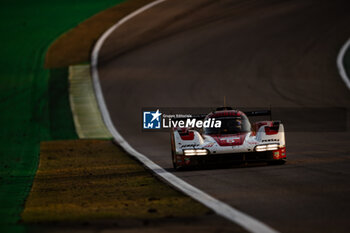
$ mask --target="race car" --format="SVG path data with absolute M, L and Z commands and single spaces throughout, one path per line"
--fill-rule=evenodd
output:
M 204 164 L 216 164 L 234 162 L 241 162 L 246 163 L 251 161 L 266 162 L 272 164 L 284 164 L 286 161 L 286 151 L 284 127 L 281 121 L 265 120 L 261 121 L 257 121 L 251 124 L 247 116 L 252 117 L 266 115 L 271 115 L 271 110 L 265 110 L 245 112 L 227 107 L 221 107 L 210 113 L 205 115 L 199 115 L 192 117 L 198 119 L 202 118 L 206 121 L 215 120 L 221 122 L 220 127 L 206 127 L 204 123 L 203 128 L 197 129 L 194 127 L 174 127 L 171 131 L 171 139 L 172 161 L 174 168 L 177 169 L 196 166 Z

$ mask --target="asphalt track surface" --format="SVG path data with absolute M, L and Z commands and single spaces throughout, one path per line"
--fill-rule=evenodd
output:
M 347 120 L 348 128 L 338 132 L 312 132 L 296 131 L 286 132 L 288 163 L 282 166 L 250 166 L 176 172 L 172 170 L 169 137 L 167 133 L 141 132 L 141 107 L 198 107 L 221 106 L 225 95 L 230 106 L 263 107 L 270 105 L 278 107 L 350 107 L 350 93 L 339 76 L 336 65 L 337 53 L 350 35 L 350 5 L 348 1 L 257 1 L 219 1 L 193 0 L 183 1 L 169 0 L 133 18 L 118 29 L 105 42 L 99 54 L 99 75 L 106 103 L 115 127 L 131 146 L 155 162 L 194 186 L 252 216 L 281 232 L 347 232 L 350 227 L 350 145 L 349 116 Z

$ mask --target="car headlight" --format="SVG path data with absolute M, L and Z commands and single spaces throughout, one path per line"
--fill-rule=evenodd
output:
M 277 150 L 279 148 L 279 144 L 268 144 L 264 145 L 259 145 L 255 147 L 255 151 L 259 152 L 266 151 L 270 151 Z
M 205 149 L 185 149 L 184 151 L 184 155 L 187 156 L 205 155 L 209 154 L 207 153 L 209 152 Z
M 267 145 L 267 150 L 277 150 L 279 146 L 278 144 L 271 144 Z

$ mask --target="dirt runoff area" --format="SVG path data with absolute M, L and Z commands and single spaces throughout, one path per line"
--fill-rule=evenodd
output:
M 107 230 L 114 230 L 131 232 L 140 230 L 144 232 L 165 231 L 180 231 L 190 232 L 194 230 L 206 231 L 219 230 L 228 231 L 237 230 L 236 226 L 217 216 L 206 207 L 172 188 L 155 177 L 140 164 L 125 153 L 109 140 L 71 140 L 67 141 L 58 141 L 42 142 L 40 150 L 40 164 L 29 196 L 22 214 L 22 222 L 33 232 L 49 228 L 50 232 L 72 231 L 95 232 Z

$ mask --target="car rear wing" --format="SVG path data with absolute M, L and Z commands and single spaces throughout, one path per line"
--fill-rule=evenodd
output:
M 271 116 L 272 114 L 271 115 L 271 110 L 259 110 L 255 111 L 245 111 L 244 113 L 248 116 L 250 117 L 255 116 Z
M 271 111 L 272 110 L 257 110 L 253 111 L 244 111 L 245 115 L 249 117 L 262 116 L 272 116 Z M 208 114 L 191 114 L 191 117 L 175 117 L 172 119 L 180 120 L 195 119 L 199 120 L 203 120 Z M 216 111 L 224 109 L 231 109 L 233 108 L 226 107 L 224 108 L 220 108 L 216 109 Z
M 208 114 L 191 114 L 191 117 L 175 117 L 171 119 L 180 120 L 195 119 L 199 120 L 203 120 L 207 115 Z

